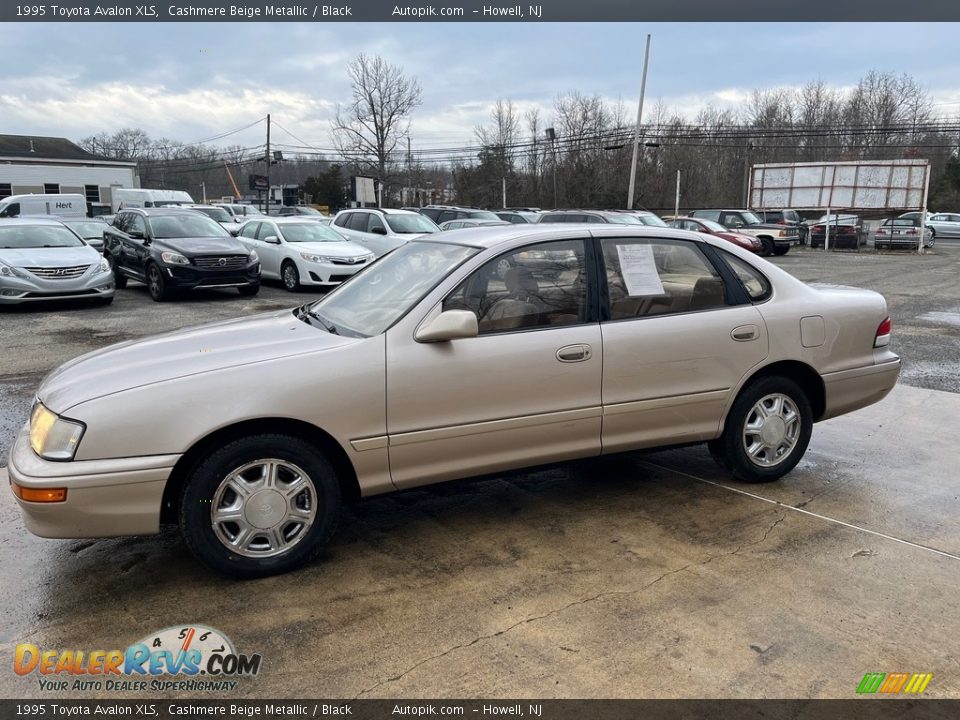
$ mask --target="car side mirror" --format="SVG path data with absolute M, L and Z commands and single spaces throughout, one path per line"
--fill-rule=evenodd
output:
M 387 235 L 387 232 L 385 228 L 381 226 L 377 226 L 373 228 L 369 231 L 373 234 L 383 235 Z
M 280 244 L 280 241 L 278 237 L 274 235 L 270 235 L 265 237 L 263 241 L 270 244 Z
M 144 239 L 144 233 L 139 230 L 132 229 L 127 232 L 129 237 L 136 239 Z
M 240 230 L 239 226 L 234 228 L 229 228 L 228 231 L 231 235 L 235 237 L 239 236 Z
M 477 316 L 473 312 L 466 310 L 448 310 L 441 313 L 431 320 L 419 327 L 415 333 L 415 340 L 419 342 L 441 342 L 467 338 L 476 337 L 479 333 Z

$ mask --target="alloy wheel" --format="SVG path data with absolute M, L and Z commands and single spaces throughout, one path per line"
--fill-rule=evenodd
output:
M 765 396 L 756 402 L 745 419 L 742 436 L 743 448 L 752 462 L 761 467 L 772 467 L 777 465 L 790 455 L 800 436 L 801 426 L 801 415 L 795 403 L 789 396 L 779 393 L 775 393 Z

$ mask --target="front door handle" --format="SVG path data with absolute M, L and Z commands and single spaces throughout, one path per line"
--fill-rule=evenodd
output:
M 559 361 L 566 363 L 579 362 L 587 360 L 592 356 L 592 348 L 586 344 L 575 344 L 562 347 L 557 350 L 556 356 Z
M 739 342 L 743 342 L 755 340 L 759 337 L 759 329 L 756 325 L 750 324 L 748 325 L 738 326 L 731 331 L 731 335 L 732 339 Z

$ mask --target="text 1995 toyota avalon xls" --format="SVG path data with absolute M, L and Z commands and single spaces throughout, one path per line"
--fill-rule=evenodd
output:
M 501 470 L 655 446 L 707 442 L 715 457 L 744 482 L 777 480 L 793 468 L 806 450 L 814 423 L 883 399 L 896 382 L 901 361 L 888 348 L 890 324 L 884 299 L 873 291 L 808 285 L 725 241 L 679 230 L 636 226 L 530 226 L 466 230 L 408 242 L 321 299 L 303 307 L 174 332 L 89 353 L 57 369 L 41 385 L 31 417 L 12 450 L 8 472 L 28 528 L 38 536 L 62 538 L 156 533 L 162 522 L 178 522 L 188 545 L 201 560 L 224 573 L 250 577 L 285 571 L 314 557 L 333 532 L 342 502 L 347 499 Z M 541 272 L 551 256 L 557 259 L 557 272 Z

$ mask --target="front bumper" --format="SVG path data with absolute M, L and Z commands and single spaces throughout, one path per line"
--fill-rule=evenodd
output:
M 308 285 L 336 286 L 353 276 L 372 263 L 372 259 L 366 262 L 353 264 L 343 263 L 319 263 L 303 261 L 299 269 L 300 273 L 301 284 Z
M 29 426 L 25 426 L 19 434 L 11 451 L 7 468 L 10 481 L 22 487 L 36 489 L 67 488 L 66 501 L 53 503 L 26 502 L 16 497 L 27 529 L 37 536 L 49 538 L 74 538 L 153 534 L 159 531 L 162 496 L 168 478 L 180 455 L 171 455 L 65 462 L 51 462 L 38 457 L 29 445 Z
M 243 268 L 222 270 L 201 268 L 185 265 L 161 265 L 166 283 L 169 288 L 186 290 L 193 289 L 227 287 L 242 287 L 260 284 L 260 265 L 258 261 Z
M 825 388 L 825 411 L 822 420 L 853 411 L 875 403 L 883 399 L 895 386 L 900 372 L 901 364 L 900 358 L 888 350 L 877 350 L 875 364 L 822 375 Z
M 0 304 L 16 304 L 39 301 L 112 297 L 115 290 L 113 274 L 109 272 L 96 272 L 96 267 L 93 266 L 80 277 L 68 279 L 42 278 L 34 276 L 26 271 L 21 271 L 25 277 L 4 275 L 0 277 Z

